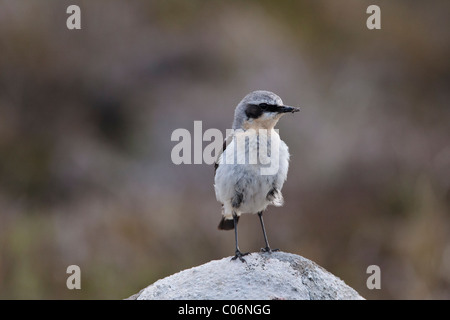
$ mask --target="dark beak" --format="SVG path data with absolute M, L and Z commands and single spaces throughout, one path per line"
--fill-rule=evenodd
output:
M 300 111 L 300 108 L 288 106 L 280 106 L 282 107 L 278 107 L 277 112 L 280 113 L 287 113 L 291 112 L 292 113 Z

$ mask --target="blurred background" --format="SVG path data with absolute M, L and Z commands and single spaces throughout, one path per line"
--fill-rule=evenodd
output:
M 283 208 L 270 207 L 264 217 L 271 246 L 309 258 L 333 273 L 368 299 L 450 299 L 450 26 L 448 1 L 276 1 L 122 1 L 1 0 L 0 5 L 0 299 L 123 299 L 157 280 L 181 270 L 234 254 L 234 233 L 216 230 L 220 219 L 220 204 L 216 201 L 213 186 L 214 168 L 210 165 L 174 165 L 171 160 L 172 131 L 182 127 L 192 132 L 195 119 L 203 121 L 203 130 L 216 127 L 223 132 L 231 126 L 235 106 L 249 92 L 261 88 L 278 93 L 286 104 L 303 106 L 302 111 L 279 122 L 280 134 L 289 146 L 292 155 L 289 176 L 283 190 L 286 202 Z M 243 216 L 240 222 L 240 246 L 243 251 L 257 251 L 264 245 L 257 216 Z M 71 3 L 81 6 L 81 30 L 66 29 L 67 8 Z M 81 267 L 81 290 L 66 289 L 66 268 L 73 264 Z M 372 3 L 381 7 L 381 30 L 368 30 L 366 8 Z M 381 268 L 381 290 L 368 290 L 366 268 L 373 263 Z

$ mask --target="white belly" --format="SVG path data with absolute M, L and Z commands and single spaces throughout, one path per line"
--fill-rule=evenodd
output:
M 222 214 L 227 218 L 232 218 L 233 211 L 238 215 L 245 213 L 257 213 L 266 209 L 271 202 L 267 199 L 267 195 L 275 186 L 280 192 L 287 175 L 289 156 L 288 148 L 284 142 L 280 140 L 278 152 L 276 152 L 277 159 L 271 158 L 272 163 L 264 165 L 260 162 L 267 163 L 267 159 L 263 155 L 260 157 L 258 152 L 258 163 L 252 164 L 249 154 L 254 150 L 265 150 L 270 149 L 270 145 L 265 149 L 258 149 L 258 144 L 267 142 L 263 139 L 255 140 L 249 139 L 246 145 L 245 151 L 246 161 L 243 163 L 238 163 L 239 153 L 241 149 L 237 148 L 235 142 L 231 142 L 219 159 L 219 165 L 216 172 L 215 179 L 215 187 L 216 197 L 223 205 L 223 210 Z M 242 193 L 243 198 L 238 208 L 233 208 L 231 204 L 233 198 L 237 192 Z M 266 168 L 265 173 L 269 172 L 270 174 L 264 174 L 264 168 Z M 266 170 L 270 166 L 272 170 Z M 279 140 L 278 134 L 274 132 L 277 136 Z

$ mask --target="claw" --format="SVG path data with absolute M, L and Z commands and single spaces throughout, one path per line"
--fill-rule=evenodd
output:
M 272 249 L 269 247 L 265 247 L 267 248 L 261 248 L 261 252 L 266 253 L 270 253 L 280 251 L 279 249 Z
M 235 256 L 231 259 L 232 261 L 237 259 L 238 257 L 241 262 L 246 262 L 244 258 L 242 257 L 251 253 L 247 252 L 248 253 L 241 253 L 240 251 L 236 251 L 235 254 Z

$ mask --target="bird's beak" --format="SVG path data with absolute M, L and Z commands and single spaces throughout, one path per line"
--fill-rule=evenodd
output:
M 291 112 L 292 113 L 300 111 L 300 108 L 288 106 L 282 106 L 277 109 L 278 114 L 279 113 L 287 113 Z

